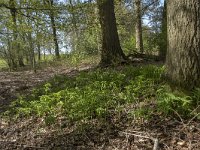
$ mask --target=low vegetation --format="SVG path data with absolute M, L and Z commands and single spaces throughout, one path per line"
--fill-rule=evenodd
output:
M 114 68 L 100 69 L 96 69 L 88 71 L 84 71 L 75 76 L 64 76 L 60 75 L 53 78 L 48 82 L 38 88 L 35 88 L 29 96 L 20 96 L 16 101 L 12 103 L 11 108 L 5 114 L 10 115 L 14 114 L 17 118 L 22 117 L 35 116 L 44 118 L 45 124 L 50 125 L 56 123 L 60 117 L 65 117 L 69 122 L 80 121 L 85 121 L 96 118 L 104 120 L 113 115 L 113 113 L 119 113 L 124 110 L 127 104 L 134 105 L 134 107 L 128 110 L 127 115 L 133 119 L 140 118 L 150 119 L 152 117 L 156 115 L 179 117 L 187 118 L 195 116 L 199 118 L 200 117 L 194 109 L 197 104 L 200 97 L 200 88 L 190 93 L 186 93 L 170 88 L 162 78 L 164 67 L 151 66 L 145 66 L 135 67 L 131 66 Z
M 7 64 L 4 60 L 0 58 L 0 70 L 8 68 Z

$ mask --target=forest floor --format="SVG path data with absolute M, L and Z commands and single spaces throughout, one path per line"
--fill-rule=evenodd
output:
M 114 114 L 107 122 L 99 122 L 98 120 L 94 119 L 82 126 L 75 124 L 67 124 L 67 126 L 61 129 L 59 125 L 45 126 L 44 122 L 41 118 L 37 117 L 22 118 L 14 121 L 12 120 L 6 120 L 0 117 L 0 150 L 11 150 L 15 149 L 24 150 L 37 150 L 41 149 L 46 150 L 110 150 L 156 150 L 160 149 L 167 150 L 200 150 L 200 122 L 192 119 L 186 120 L 171 118 L 162 118 L 158 115 L 155 115 L 152 119 L 147 122 L 142 120 L 129 120 L 126 115 L 121 115 L 120 119 Z M 48 68 L 44 70 L 38 70 L 36 74 L 31 71 L 15 72 L 0 72 L 0 112 L 4 112 L 13 100 L 16 99 L 19 94 L 25 94 L 29 93 L 31 89 L 42 83 L 52 78 L 53 76 L 63 74 L 61 75 L 72 76 L 76 75 L 81 71 L 95 67 L 93 66 L 84 65 L 74 69 L 61 67 L 53 68 Z M 133 106 L 127 105 L 126 111 Z
M 38 85 L 39 85 L 50 79 L 56 75 L 68 75 L 70 76 L 75 74 L 82 70 L 88 69 L 92 67 L 92 66 L 85 65 L 81 65 L 81 66 L 74 68 L 67 68 L 63 66 L 59 67 L 49 67 L 45 69 L 39 70 L 35 73 L 32 71 L 24 71 L 10 72 L 4 71 L 0 72 L 0 113 L 4 111 L 8 105 L 10 105 L 12 101 L 16 99 L 20 94 L 23 94 L 29 91 Z

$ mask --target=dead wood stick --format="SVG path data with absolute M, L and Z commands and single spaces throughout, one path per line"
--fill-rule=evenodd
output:
M 124 132 L 120 132 L 127 135 L 137 136 L 137 137 L 149 139 L 153 141 L 154 143 L 153 150 L 158 150 L 159 142 L 157 138 L 154 138 L 150 137 L 137 134 L 130 133 Z
M 153 150 L 158 150 L 159 143 L 157 138 L 155 139 L 154 140 L 154 145 Z

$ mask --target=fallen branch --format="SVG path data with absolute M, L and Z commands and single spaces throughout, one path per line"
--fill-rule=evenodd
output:
M 130 135 L 138 137 L 152 140 L 154 143 L 153 150 L 158 150 L 158 148 L 159 142 L 157 138 L 150 137 L 137 134 L 130 133 L 124 132 L 120 132 L 123 134 Z

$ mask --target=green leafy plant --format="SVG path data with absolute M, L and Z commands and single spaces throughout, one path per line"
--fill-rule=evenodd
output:
M 191 111 L 192 105 L 192 97 L 181 92 L 180 91 L 172 92 L 170 87 L 165 85 L 165 86 L 160 87 L 157 91 L 157 99 L 158 103 L 159 111 L 161 111 L 166 114 L 174 113 L 174 111 L 183 116 L 187 117 L 190 111 Z

